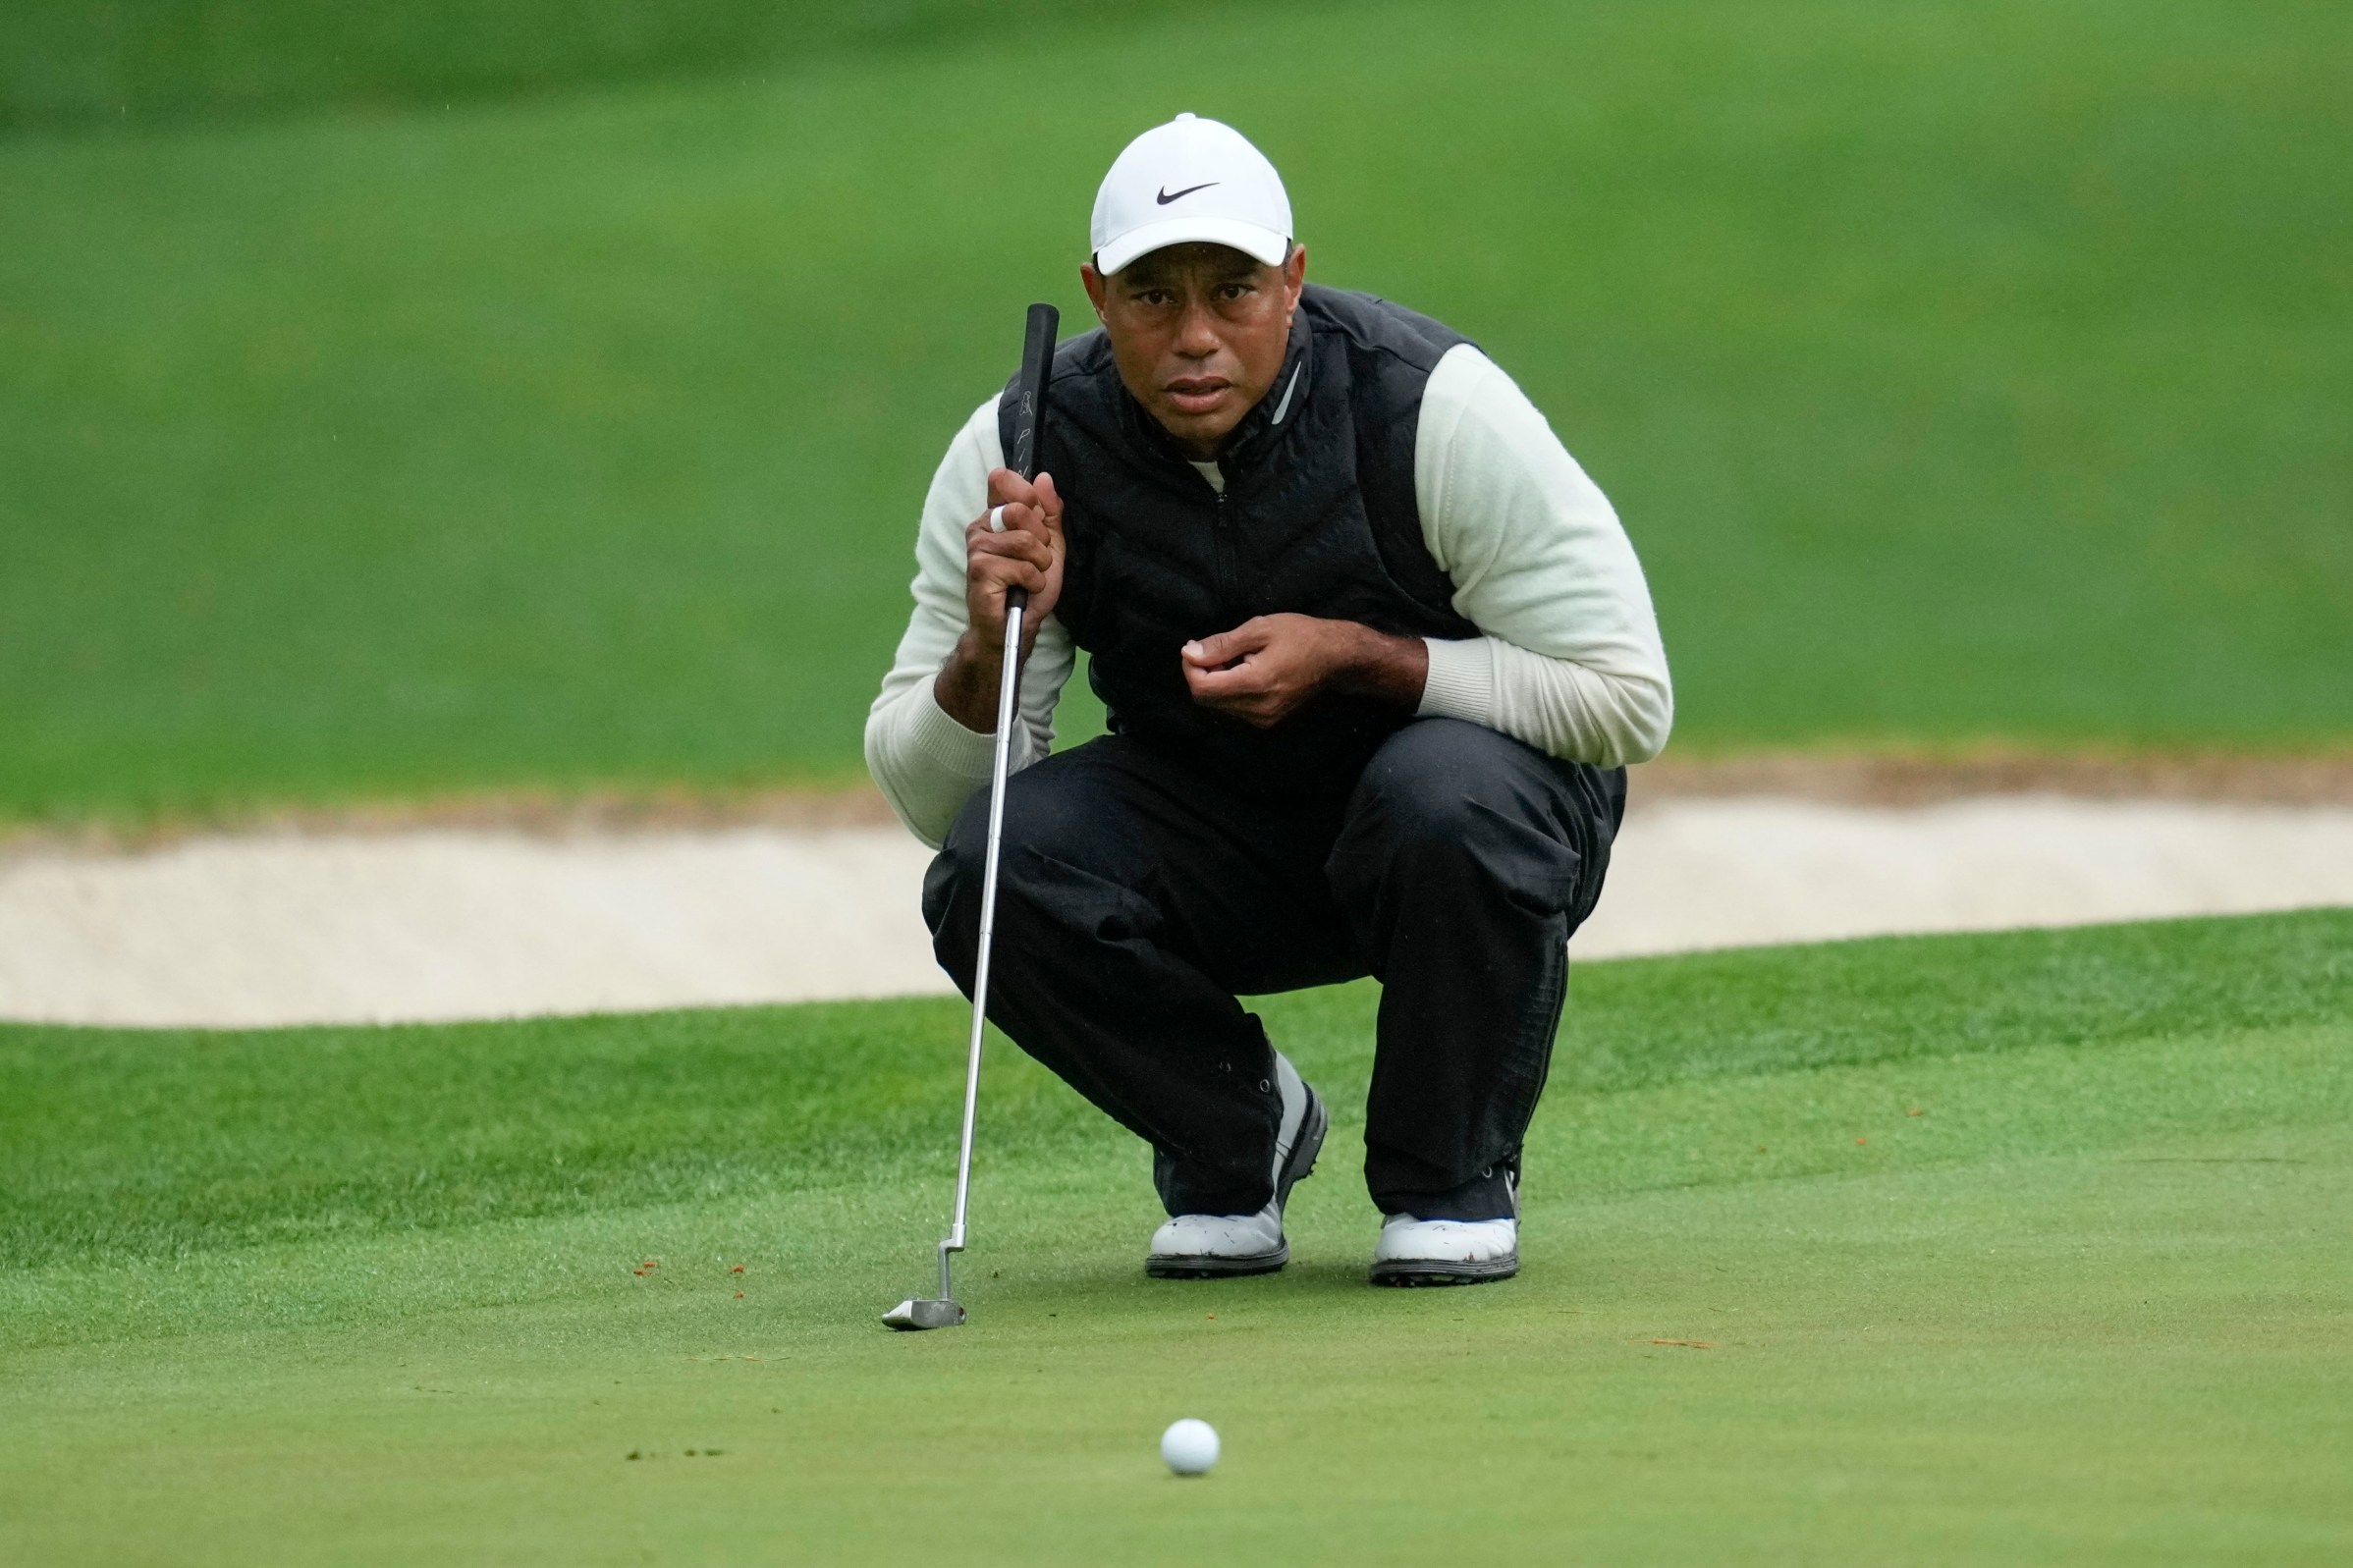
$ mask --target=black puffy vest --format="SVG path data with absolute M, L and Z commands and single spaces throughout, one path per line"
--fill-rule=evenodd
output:
M 1414 489 L 1414 454 L 1423 390 L 1441 355 L 1465 340 L 1438 322 L 1370 296 L 1308 286 L 1296 312 L 1283 371 L 1221 453 L 1222 497 L 1123 387 L 1101 328 L 1060 345 L 1049 381 L 1041 463 L 1066 500 L 1067 574 L 1055 615 L 1091 658 L 1090 679 L 1116 730 L 1257 793 L 1297 797 L 1347 789 L 1379 744 L 1411 715 L 1368 698 L 1322 696 L 1279 726 L 1263 730 L 1194 703 L 1182 678 L 1179 646 L 1263 614 L 1290 612 L 1358 622 L 1395 635 L 1469 638 L 1477 628 L 1450 609 L 1453 586 L 1426 550 Z M 1000 401 L 1001 436 L 1012 447 L 1008 403 Z

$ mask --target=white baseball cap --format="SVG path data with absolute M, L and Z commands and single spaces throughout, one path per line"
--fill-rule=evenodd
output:
M 1184 113 L 1136 136 L 1116 159 L 1098 190 L 1090 223 L 1095 267 L 1106 276 L 1121 271 L 1141 254 L 1173 244 L 1202 242 L 1232 246 L 1271 266 L 1283 263 L 1292 237 L 1290 205 L 1280 176 L 1269 160 L 1240 134 L 1225 124 Z

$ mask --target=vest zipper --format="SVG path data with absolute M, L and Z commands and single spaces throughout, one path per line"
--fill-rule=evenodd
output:
M 1236 591 L 1237 568 L 1233 536 L 1226 493 L 1222 489 L 1216 493 L 1213 531 L 1215 554 L 1216 586 L 1221 605 L 1227 613 L 1229 624 L 1219 629 L 1231 629 L 1238 610 Z

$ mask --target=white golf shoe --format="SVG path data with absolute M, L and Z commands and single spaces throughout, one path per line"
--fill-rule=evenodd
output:
M 1406 1213 L 1389 1217 L 1382 1228 L 1370 1273 L 1372 1284 L 1403 1286 L 1481 1283 L 1509 1277 L 1518 1271 L 1515 1217 L 1481 1220 L 1420 1219 Z
M 1154 1232 L 1146 1264 L 1147 1274 L 1160 1278 L 1208 1278 L 1273 1272 L 1286 1266 L 1288 1255 L 1283 1224 L 1284 1210 L 1292 1185 L 1312 1172 L 1328 1129 L 1328 1111 L 1322 1100 L 1279 1052 L 1274 1056 L 1276 1086 L 1281 1090 L 1283 1108 L 1273 1162 L 1274 1196 L 1264 1210 L 1248 1215 L 1183 1215 L 1171 1217 Z

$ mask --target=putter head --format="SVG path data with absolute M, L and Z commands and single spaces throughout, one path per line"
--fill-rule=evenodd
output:
M 883 1321 L 887 1326 L 899 1330 L 918 1330 L 959 1325 L 965 1322 L 965 1310 L 954 1299 L 908 1298 L 883 1315 Z

